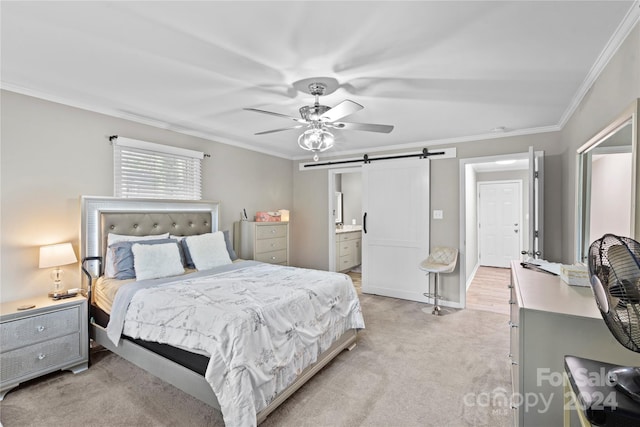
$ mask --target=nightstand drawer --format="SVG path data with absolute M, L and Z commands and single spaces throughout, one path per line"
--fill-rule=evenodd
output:
M 287 233 L 287 224 L 280 225 L 273 225 L 263 226 L 261 225 L 256 227 L 256 239 L 265 239 L 277 237 L 285 237 L 286 239 Z
M 286 249 L 287 245 L 287 240 L 285 236 L 280 238 L 274 238 L 258 240 L 256 242 L 256 256 L 259 256 L 260 253 Z
M 17 320 L 7 322 L 0 324 L 0 346 L 4 352 L 35 343 L 41 342 L 46 340 L 79 331 L 80 327 L 79 325 L 80 319 L 79 307 L 76 306 L 68 309 L 60 310 L 36 316 L 32 316 Z
M 0 355 L 0 382 L 5 382 L 19 379 L 24 376 L 46 371 L 52 368 L 66 364 L 70 361 L 77 360 L 81 360 L 83 356 L 80 350 L 80 338 L 78 333 L 69 335 L 10 351 L 4 352 Z
M 287 250 L 276 251 L 257 254 L 254 260 L 267 263 L 277 264 L 282 263 L 286 263 L 287 259 Z

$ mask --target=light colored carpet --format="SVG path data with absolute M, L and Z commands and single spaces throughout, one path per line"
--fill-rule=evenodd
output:
M 450 310 L 446 315 L 435 317 L 422 312 L 423 304 L 369 295 L 360 295 L 367 329 L 360 333 L 357 347 L 340 355 L 268 417 L 262 426 L 512 426 L 512 415 L 508 405 L 510 378 L 507 358 L 509 335 L 506 315 L 475 310 Z M 56 373 L 28 383 L 9 393 L 0 405 L 0 419 L 4 427 L 25 426 L 223 426 L 222 417 L 206 405 L 107 351 L 95 355 L 93 367 L 77 376 L 68 372 Z

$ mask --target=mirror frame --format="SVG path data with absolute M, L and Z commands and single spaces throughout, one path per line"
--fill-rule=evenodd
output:
M 630 121 L 632 134 L 631 141 L 632 146 L 631 201 L 631 212 L 630 237 L 640 241 L 640 210 L 635 207 L 640 198 L 640 150 L 638 144 L 638 138 L 640 107 L 640 97 L 630 105 L 611 123 L 592 137 L 577 150 L 576 197 L 576 223 L 575 252 L 576 262 L 580 264 L 586 264 L 589 246 L 585 247 L 584 236 L 585 229 L 589 221 L 589 212 L 583 208 L 587 196 L 592 184 L 586 180 L 588 173 L 587 157 L 585 154 L 597 146 Z

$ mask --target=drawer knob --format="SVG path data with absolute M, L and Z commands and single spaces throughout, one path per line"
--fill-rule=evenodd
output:
M 517 365 L 515 366 L 519 365 L 519 363 L 515 361 L 512 361 L 511 364 L 513 365 Z
M 511 328 L 518 328 L 518 325 L 511 321 L 508 322 L 508 323 Z
M 41 325 L 38 325 L 36 328 L 36 329 L 38 332 L 42 332 L 46 329 L 45 326 Z
M 46 355 L 44 353 L 40 353 L 37 357 L 38 357 L 38 360 L 42 360 L 46 358 Z
M 273 234 L 277 233 L 276 232 L 276 229 L 272 229 L 271 232 Z
M 271 258 L 272 260 L 276 260 L 276 256 L 272 256 Z
M 510 300 L 509 301 L 510 306 L 511 305 L 516 304 L 516 301 Z

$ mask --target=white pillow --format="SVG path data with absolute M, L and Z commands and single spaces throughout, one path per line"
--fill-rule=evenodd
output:
M 226 245 L 223 232 L 219 231 L 214 233 L 209 233 L 186 237 L 187 246 L 194 264 L 197 270 L 206 270 L 232 263 Z
M 178 275 L 184 273 L 177 243 L 167 243 L 152 245 L 147 245 L 135 243 L 131 247 L 134 258 L 134 267 L 137 280 L 152 279 Z
M 108 233 L 107 238 L 107 246 L 106 255 L 104 261 L 104 275 L 109 278 L 115 277 L 116 272 L 114 255 L 109 247 L 111 245 L 123 241 L 131 241 L 148 240 L 165 239 L 169 237 L 169 232 L 157 235 L 140 236 L 122 235 L 112 233 Z

